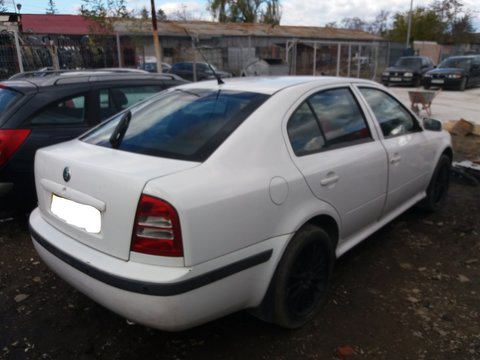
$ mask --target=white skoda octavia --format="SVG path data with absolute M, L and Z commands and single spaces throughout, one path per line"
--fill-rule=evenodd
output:
M 326 298 L 335 259 L 416 203 L 421 202 L 427 209 L 435 210 L 443 205 L 447 193 L 452 152 L 450 137 L 436 120 L 420 120 L 383 87 L 371 81 L 324 77 L 226 78 L 224 85 L 214 81 L 194 83 L 171 89 L 147 100 L 114 117 L 76 140 L 38 150 L 35 162 L 36 183 L 39 205 L 30 216 L 30 228 L 35 248 L 48 266 L 73 286 L 99 303 L 130 320 L 164 330 L 179 330 L 191 327 L 242 309 L 250 309 L 261 318 L 287 328 L 297 328 L 313 318 Z

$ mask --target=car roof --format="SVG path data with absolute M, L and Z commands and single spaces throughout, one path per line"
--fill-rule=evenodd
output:
M 458 55 L 454 56 L 451 56 L 443 60 L 452 59 L 460 59 L 462 58 L 467 59 L 471 59 L 475 58 L 480 57 L 480 55 Z
M 251 92 L 256 92 L 271 95 L 286 88 L 296 86 L 315 83 L 320 86 L 325 85 L 344 85 L 352 82 L 370 85 L 379 85 L 373 81 L 356 78 L 345 78 L 339 77 L 317 76 L 260 76 L 258 77 L 245 77 L 227 78 L 221 79 L 225 82 L 220 86 L 216 80 L 212 80 L 185 84 L 180 87 L 184 89 L 216 89 Z
M 18 88 L 36 88 L 61 85 L 98 82 L 109 81 L 148 80 L 176 80 L 184 82 L 186 81 L 173 74 L 160 74 L 144 72 L 112 72 L 108 71 L 84 71 L 68 72 L 56 74 L 52 74 L 48 76 L 40 77 L 22 78 L 2 81 L 0 84 L 5 87 Z

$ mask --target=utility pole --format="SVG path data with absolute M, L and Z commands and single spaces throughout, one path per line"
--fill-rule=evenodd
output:
M 412 18 L 413 0 L 411 0 L 410 9 L 408 17 L 407 31 L 406 46 L 407 50 L 409 47 L 411 34 Z
M 156 57 L 157 71 L 158 73 L 162 73 L 161 60 L 161 50 L 159 38 L 158 34 L 158 30 L 156 13 L 154 0 L 151 0 L 151 7 L 152 25 L 152 29 L 153 39 Z

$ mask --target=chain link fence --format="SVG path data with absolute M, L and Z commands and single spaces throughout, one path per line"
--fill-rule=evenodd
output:
M 297 75 L 325 75 L 364 78 L 379 81 L 383 70 L 405 54 L 405 44 L 386 42 L 331 41 L 311 40 L 286 40 L 280 41 L 253 40 L 249 38 L 243 44 L 238 38 L 234 41 L 226 36 L 207 41 L 199 41 L 194 47 L 188 39 L 184 40 L 171 39 L 164 42 L 163 54 L 166 61 L 172 63 L 184 61 L 203 61 L 203 57 L 221 69 L 229 71 L 238 76 L 242 73 L 246 65 L 256 59 L 271 59 L 286 65 L 281 69 L 287 69 L 284 74 Z M 153 53 L 150 37 L 108 36 L 54 36 L 50 37 L 24 33 L 20 34 L 16 43 L 15 32 L 4 30 L 0 32 L 0 78 L 4 79 L 21 71 L 35 71 L 42 68 L 69 69 L 84 69 L 114 67 L 135 67 Z M 442 48 L 441 54 L 443 58 L 450 54 L 464 53 L 466 48 Z M 22 60 L 22 70 L 19 63 L 19 56 Z

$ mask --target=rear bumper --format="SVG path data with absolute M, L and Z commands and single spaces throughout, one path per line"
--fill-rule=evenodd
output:
M 120 260 L 106 255 L 77 242 L 57 230 L 43 220 L 37 208 L 30 217 L 30 227 L 33 243 L 42 260 L 55 272 L 74 287 L 97 302 L 128 319 L 152 327 L 169 331 L 176 331 L 188 328 L 245 308 L 258 306 L 264 296 L 275 267 L 279 251 L 271 248 L 270 240 L 262 243 L 247 251 L 243 249 L 233 257 L 229 255 L 194 267 L 165 267 Z M 276 244 L 283 243 L 277 239 Z

